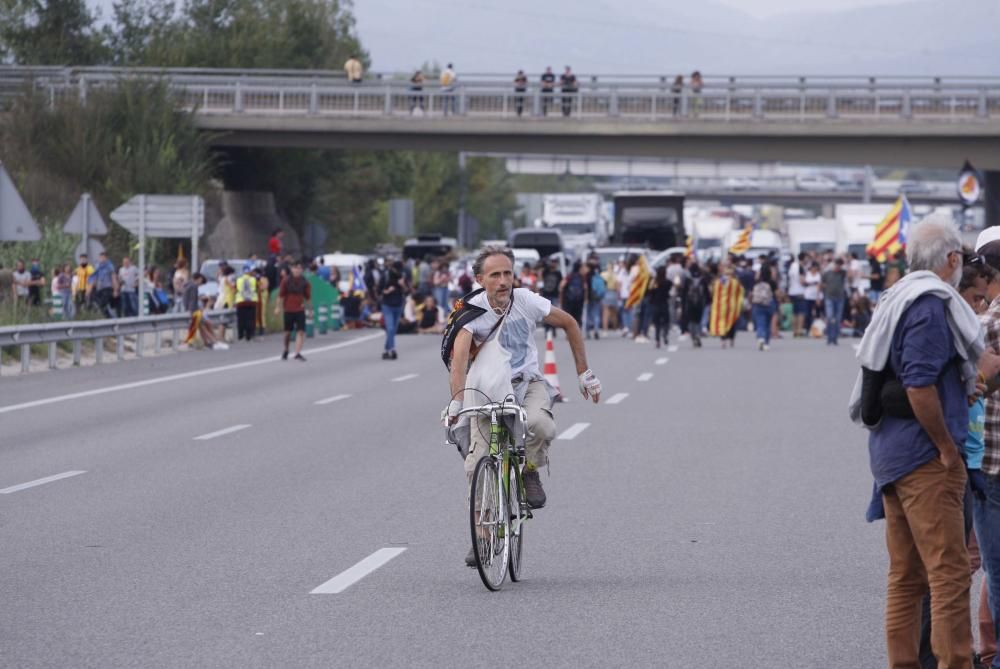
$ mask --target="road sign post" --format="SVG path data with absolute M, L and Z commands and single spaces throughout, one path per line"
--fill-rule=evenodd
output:
M 155 195 L 141 194 L 134 197 L 111 213 L 111 218 L 139 238 L 139 266 L 140 278 L 145 274 L 145 257 L 146 237 L 163 238 L 183 238 L 191 235 L 192 253 L 192 273 L 197 271 L 198 249 L 199 238 L 204 231 L 204 202 L 201 197 L 189 195 Z M 140 280 L 139 303 L 144 304 L 146 299 Z

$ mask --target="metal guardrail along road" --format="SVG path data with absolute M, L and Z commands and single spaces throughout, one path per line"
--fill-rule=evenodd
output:
M 176 351 L 180 343 L 182 331 L 186 331 L 191 318 L 190 313 L 174 313 L 151 316 L 87 321 L 74 321 L 0 327 L 0 348 L 16 346 L 20 348 L 21 373 L 30 372 L 31 345 L 48 344 L 48 367 L 53 370 L 56 366 L 59 343 L 68 341 L 73 343 L 73 365 L 80 365 L 82 357 L 82 341 L 95 340 L 96 364 L 101 364 L 104 352 L 103 339 L 116 338 L 116 355 L 119 360 L 124 358 L 124 336 L 136 335 L 136 356 L 143 357 L 144 334 L 154 334 L 154 353 L 159 353 L 163 333 L 172 332 L 170 347 Z M 223 323 L 230 327 L 235 323 L 235 309 L 205 311 L 205 317 L 211 319 L 213 323 Z
M 515 91 L 507 76 L 492 74 L 464 76 L 450 92 L 429 81 L 418 92 L 400 75 L 375 75 L 361 84 L 351 84 L 334 72 L 225 70 L 134 70 L 110 68 L 9 68 L 0 68 L 0 93 L 9 96 L 29 85 L 53 102 L 74 95 L 85 102 L 89 90 L 115 85 L 124 77 L 164 78 L 179 97 L 182 106 L 200 115 L 328 116 L 350 118 L 443 118 L 516 119 L 520 117 L 564 119 L 564 104 L 573 120 L 652 121 L 847 121 L 859 119 L 899 123 L 914 120 L 965 122 L 1000 117 L 1000 78 L 858 77 L 707 77 L 701 91 L 672 91 L 668 77 L 644 76 L 579 76 L 578 92 L 543 92 L 535 81 L 523 92 Z

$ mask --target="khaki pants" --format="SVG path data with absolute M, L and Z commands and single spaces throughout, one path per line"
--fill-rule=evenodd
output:
M 920 669 L 918 659 L 922 598 L 929 588 L 931 596 L 931 644 L 940 669 L 971 669 L 972 641 L 970 618 L 970 564 L 965 539 L 963 504 L 966 480 L 965 469 L 959 466 L 948 469 L 936 458 L 886 488 L 883 493 L 886 521 L 886 541 L 890 559 L 886 612 L 886 636 L 890 669 Z
M 527 417 L 525 450 L 527 463 L 535 468 L 540 468 L 548 463 L 548 449 L 551 441 L 555 436 L 555 422 L 550 408 L 551 401 L 545 381 L 537 380 L 529 383 L 523 405 Z M 465 461 L 465 470 L 470 479 L 476 465 L 481 458 L 489 453 L 490 418 L 477 416 L 472 419 L 470 427 L 471 437 L 469 453 Z

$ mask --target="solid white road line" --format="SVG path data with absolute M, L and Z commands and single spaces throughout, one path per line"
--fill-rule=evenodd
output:
M 674 353 L 678 351 L 679 347 L 676 345 L 669 345 L 666 350 L 670 353 Z
M 0 406 L 0 414 L 82 398 L 186 379 L 196 377 L 266 364 L 280 361 L 280 357 L 270 356 L 265 358 L 207 368 L 134 382 L 51 397 L 19 404 Z M 339 349 L 375 339 L 382 338 L 384 334 L 373 334 L 355 338 L 345 342 L 303 350 L 307 354 L 314 354 Z
M 243 430 L 252 426 L 249 424 L 239 424 L 233 426 L 209 433 L 194 437 L 194 440 L 208 440 L 225 435 Z
M 665 365 L 668 361 L 669 363 L 669 358 L 665 357 L 660 358 L 656 359 L 655 364 L 658 365 Z
M 653 378 L 653 373 L 650 372 L 646 372 L 641 374 L 637 377 L 637 381 L 644 382 L 648 381 Z
M 380 549 L 343 572 L 311 591 L 310 594 L 339 594 L 355 583 L 384 565 L 407 550 L 405 547 L 381 548 Z
M 46 477 L 32 481 L 2 489 L 0 489 L 0 494 L 9 494 L 37 486 L 86 473 L 85 471 L 69 471 L 62 473 Z
M 557 437 L 560 440 L 572 440 L 589 427 L 590 423 L 576 423 L 570 427 Z
M 402 382 L 416 378 L 420 375 L 416 373 L 412 373 L 397 377 L 392 379 L 392 382 Z
M 627 393 L 617 393 L 606 400 L 605 404 L 611 404 L 611 405 L 620 403 L 630 395 Z
M 337 395 L 316 401 L 314 404 L 319 405 L 324 405 L 347 399 L 352 396 L 348 394 L 340 394 L 342 395 Z

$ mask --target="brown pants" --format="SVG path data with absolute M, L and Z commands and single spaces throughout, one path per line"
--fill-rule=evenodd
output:
M 890 561 L 886 610 L 886 637 L 890 669 L 920 669 L 918 660 L 922 598 L 929 589 L 931 594 L 932 648 L 941 669 L 970 669 L 972 665 L 972 638 L 970 620 L 970 563 L 965 541 L 963 502 L 966 480 L 965 469 L 959 466 L 948 469 L 936 458 L 888 487 L 883 492 L 886 521 L 886 540 Z

